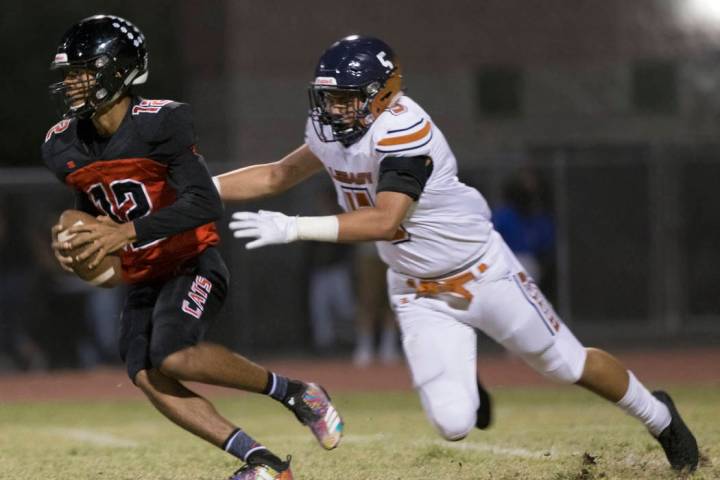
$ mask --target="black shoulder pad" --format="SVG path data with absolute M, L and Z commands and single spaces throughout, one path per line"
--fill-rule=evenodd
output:
M 138 127 L 137 130 L 146 142 L 157 147 L 156 154 L 160 156 L 166 155 L 171 156 L 190 148 L 196 143 L 196 139 L 193 122 L 191 109 L 188 104 L 165 100 L 143 100 L 132 107 L 133 119 Z
M 62 180 L 65 174 L 63 165 L 66 159 L 63 153 L 71 149 L 77 140 L 76 129 L 75 123 L 77 119 L 64 119 L 52 126 L 45 135 L 44 140 L 41 146 L 41 155 L 45 164 L 58 178 Z
M 386 191 L 393 191 L 409 195 L 413 200 L 417 200 L 424 189 L 425 185 L 433 170 L 433 164 L 432 159 L 428 156 L 420 156 L 404 157 L 388 156 L 383 159 L 380 165 L 377 192 Z
M 191 123 L 192 116 L 189 105 L 171 100 L 153 100 L 136 98 L 130 112 L 133 122 L 138 126 L 137 130 L 144 139 L 150 143 L 156 143 L 164 141 L 177 134 L 177 123 Z

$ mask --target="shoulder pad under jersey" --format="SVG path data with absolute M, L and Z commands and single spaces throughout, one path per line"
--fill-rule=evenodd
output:
M 433 127 L 429 118 L 417 111 L 413 111 L 401 103 L 397 103 L 384 112 L 378 119 L 373 134 L 373 147 L 376 152 L 382 155 L 392 154 L 409 155 L 415 155 L 426 154 L 428 150 L 428 145 L 433 135 Z

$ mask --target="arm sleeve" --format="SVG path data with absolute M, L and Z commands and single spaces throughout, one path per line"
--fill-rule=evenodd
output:
M 189 107 L 184 106 L 173 111 L 168 119 L 166 128 L 170 130 L 160 149 L 168 156 L 168 181 L 178 194 L 174 203 L 151 214 L 134 221 L 138 242 L 155 240 L 188 231 L 219 219 L 223 213 L 223 204 L 213 183 L 209 172 L 202 156 L 195 152 L 195 139 Z
M 384 191 L 390 191 L 402 193 L 411 197 L 414 201 L 418 200 L 433 169 L 432 159 L 428 156 L 399 157 L 391 156 L 387 156 L 382 161 L 380 165 L 377 193 Z

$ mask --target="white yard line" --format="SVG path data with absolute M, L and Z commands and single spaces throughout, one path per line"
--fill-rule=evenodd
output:
M 71 428 L 59 427 L 45 428 L 46 432 L 66 438 L 83 442 L 98 446 L 131 448 L 139 446 L 138 442 L 117 437 L 111 434 L 105 433 L 90 429 Z
M 544 459 L 556 458 L 562 455 L 556 449 L 552 449 L 541 451 L 537 451 L 521 448 L 510 448 L 486 443 L 466 442 L 448 442 L 441 440 L 435 440 L 429 441 L 428 440 L 415 442 L 415 443 L 462 451 L 469 451 L 486 452 L 498 455 L 523 458 Z
M 553 448 L 546 450 L 532 450 L 521 448 L 505 447 L 497 445 L 467 441 L 455 442 L 450 442 L 438 439 L 422 439 L 407 442 L 413 446 L 446 448 L 453 450 L 483 452 L 510 457 L 534 459 L 551 459 L 568 454 Z M 377 442 L 392 442 L 405 441 L 392 434 L 376 433 L 374 434 L 349 434 L 344 436 L 341 444 L 365 444 Z M 274 435 L 266 436 L 264 440 L 275 441 L 296 441 L 304 439 L 312 442 L 312 437 L 307 435 L 288 434 L 290 435 Z

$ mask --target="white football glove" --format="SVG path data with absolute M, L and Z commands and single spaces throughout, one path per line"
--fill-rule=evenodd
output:
M 233 232 L 234 238 L 254 238 L 255 240 L 246 244 L 246 249 L 253 249 L 268 245 L 289 243 L 298 240 L 298 226 L 297 217 L 290 217 L 278 212 L 260 210 L 258 213 L 244 211 L 240 212 L 236 212 L 232 214 L 233 221 L 229 222 L 229 227 Z

